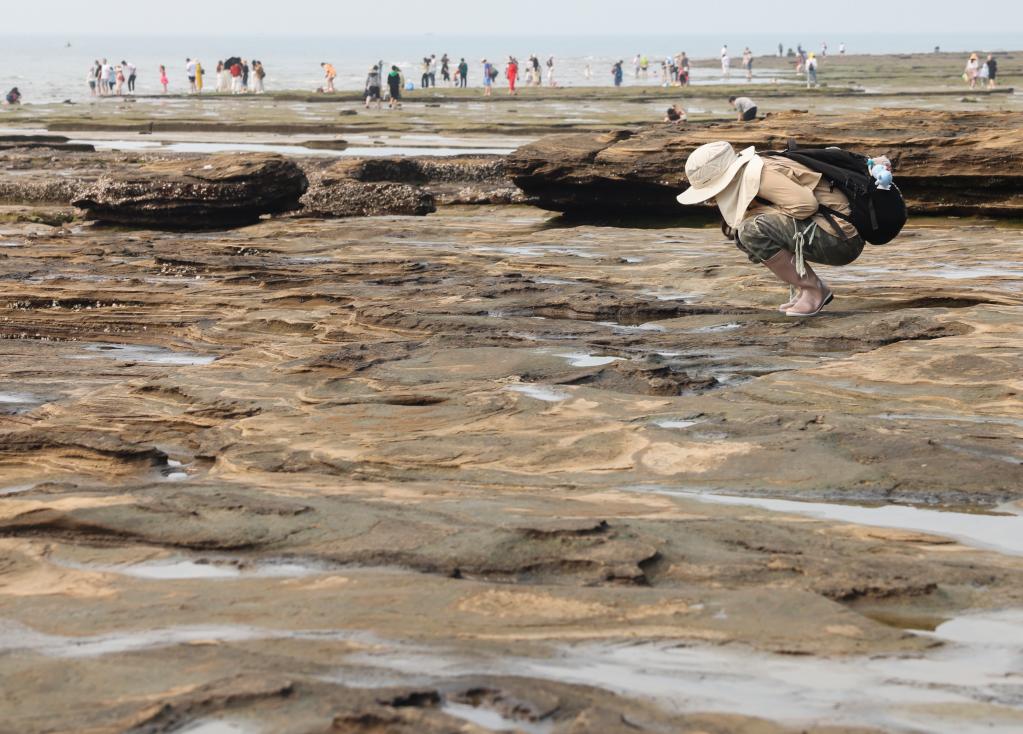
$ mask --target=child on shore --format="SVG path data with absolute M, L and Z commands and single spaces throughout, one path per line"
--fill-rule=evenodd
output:
M 169 81 L 167 76 L 166 69 L 164 65 L 159 65 L 160 82 L 161 83 L 164 95 L 168 93 L 168 85 Z

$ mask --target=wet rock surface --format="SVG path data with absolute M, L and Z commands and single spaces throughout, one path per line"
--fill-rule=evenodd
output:
M 299 199 L 309 186 L 306 176 L 296 164 L 280 156 L 262 154 L 213 156 L 199 159 L 153 161 L 106 175 L 77 193 L 71 203 L 84 211 L 90 219 L 118 224 L 160 226 L 183 229 L 241 225 L 257 221 L 261 215 L 279 213 L 299 208 Z
M 3 731 L 176 732 L 714 732 L 1017 731 L 1020 714 L 1023 460 L 1020 229 L 1012 222 L 917 218 L 891 247 L 871 248 L 851 267 L 821 269 L 837 299 L 818 320 L 790 321 L 776 312 L 786 291 L 700 222 L 598 226 L 517 205 L 504 160 L 490 156 L 334 161 L 325 156 L 296 158 L 315 195 L 321 174 L 354 191 L 401 192 L 439 206 L 431 217 L 287 215 L 228 230 L 184 231 L 96 226 L 69 212 L 67 191 L 152 165 L 205 165 L 208 158 L 159 149 L 143 153 L 22 147 L 0 151 L 0 234 L 0 716 Z M 283 106 L 221 99 L 82 109 L 66 125 L 149 125 L 195 130 L 193 115 L 238 140 L 246 125 L 281 132 Z M 361 113 L 338 130 L 336 105 L 296 111 L 301 137 L 328 134 L 367 146 L 367 129 L 455 131 L 493 122 L 490 107 L 457 102 L 402 117 Z M 574 89 L 572 122 L 556 97 L 545 102 L 502 101 L 503 137 L 527 129 L 610 129 L 652 115 L 636 92 L 599 114 Z M 23 122 L 48 114 L 41 105 L 10 112 Z M 976 141 L 964 136 L 971 177 Z M 239 120 L 202 117 L 212 107 Z
M 1023 212 L 1023 144 L 1014 113 L 978 113 L 880 109 L 865 113 L 850 113 L 827 118 L 795 112 L 774 113 L 753 123 L 703 123 L 678 130 L 661 125 L 604 132 L 553 135 L 521 148 L 508 158 L 507 170 L 517 185 L 541 206 L 555 211 L 595 214 L 663 214 L 680 216 L 686 211 L 674 199 L 686 187 L 685 162 L 690 152 L 705 143 L 726 139 L 739 149 L 754 145 L 759 150 L 782 150 L 791 139 L 807 147 L 836 145 L 868 155 L 886 155 L 893 161 L 895 178 L 912 212 L 921 214 L 1020 216 Z
M 1019 606 L 1023 560 L 934 533 L 858 525 L 761 508 L 705 502 L 687 493 L 706 491 L 835 502 L 908 503 L 982 511 L 1022 496 L 1019 229 L 990 223 L 937 220 L 912 224 L 898 246 L 872 250 L 848 268 L 822 270 L 837 295 L 825 318 L 792 322 L 773 310 L 785 292 L 708 228 L 615 228 L 575 224 L 527 207 L 448 207 L 427 218 L 275 219 L 226 232 L 177 232 L 9 221 L 3 225 L 0 392 L 11 392 L 0 406 L 0 646 L 8 689 L 3 719 L 18 730 L 169 731 L 208 721 L 248 730 L 449 731 L 471 726 L 539 731 L 892 731 L 909 715 L 918 728 L 958 732 L 965 717 L 1010 718 L 1015 696 L 978 673 L 949 694 L 914 676 L 910 664 L 972 666 L 970 648 L 903 628 L 935 624 L 968 610 Z M 815 708 L 811 682 L 877 665 L 879 681 L 898 679 L 906 697 L 925 697 L 924 709 Z M 37 703 L 59 680 L 65 707 L 55 713 Z

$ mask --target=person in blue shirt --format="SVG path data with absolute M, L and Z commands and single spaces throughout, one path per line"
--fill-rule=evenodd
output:
M 483 70 L 484 96 L 492 96 L 492 87 L 494 78 L 493 67 L 485 58 L 482 62 L 483 66 Z

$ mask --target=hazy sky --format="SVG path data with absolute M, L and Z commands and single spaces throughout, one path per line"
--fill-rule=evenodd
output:
M 515 34 L 688 34 L 727 33 L 731 36 L 764 31 L 798 33 L 825 32 L 833 38 L 846 33 L 880 32 L 885 33 L 1001 33 L 1023 31 L 1023 4 L 1018 0 L 987 0 L 977 3 L 952 0 L 789 0 L 783 2 L 760 0 L 515 0 L 279 0 L 144 0 L 134 3 L 96 3 L 85 0 L 3 0 L 1 34 L 51 32 L 70 35 L 130 33 L 147 35 L 192 33 L 233 35 L 246 34 L 374 35 L 383 32 L 403 34 L 431 33 L 444 34 L 480 33 L 490 35 Z

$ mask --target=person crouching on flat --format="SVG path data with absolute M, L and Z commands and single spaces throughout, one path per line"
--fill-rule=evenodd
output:
M 724 220 L 726 233 L 733 237 L 737 246 L 753 263 L 763 263 L 779 279 L 790 286 L 790 299 L 778 308 L 789 317 L 814 317 L 833 300 L 832 291 L 813 271 L 808 262 L 837 266 L 850 264 L 858 258 L 865 243 L 851 223 L 818 210 L 823 206 L 846 216 L 851 211 L 845 194 L 831 188 L 822 175 L 794 161 L 781 157 L 757 155 L 752 146 L 737 154 L 729 142 L 720 141 L 700 146 L 686 160 L 686 173 L 690 187 L 677 198 L 681 204 L 688 205 L 714 200 Z

